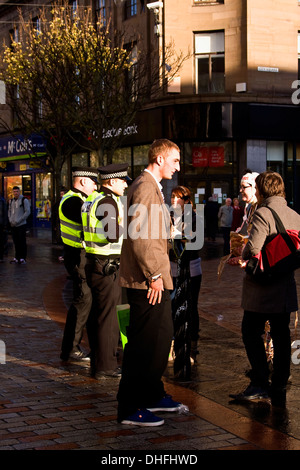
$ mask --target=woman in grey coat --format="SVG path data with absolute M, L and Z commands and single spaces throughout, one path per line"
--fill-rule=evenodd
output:
M 237 400 L 250 400 L 271 397 L 272 404 L 280 406 L 285 405 L 286 397 L 286 386 L 290 374 L 291 342 L 289 325 L 290 319 L 290 314 L 298 309 L 297 294 L 294 273 L 290 274 L 267 284 L 258 283 L 251 274 L 246 274 L 243 281 L 242 300 L 242 306 L 244 310 L 244 315 L 242 323 L 242 335 L 247 355 L 252 368 L 251 373 L 251 382 L 244 392 L 230 396 Z M 258 201 L 258 207 L 253 216 L 253 223 L 249 238 L 242 255 L 242 259 L 246 261 L 260 252 L 267 237 L 277 234 L 275 221 L 268 206 L 272 208 L 279 216 L 286 229 L 300 230 L 300 215 L 286 205 L 285 190 L 283 180 L 279 174 L 271 171 L 265 171 L 256 177 L 256 194 Z M 270 332 L 273 343 L 273 372 L 270 387 L 269 384 L 269 370 L 263 338 L 265 324 L 267 320 L 270 325 Z

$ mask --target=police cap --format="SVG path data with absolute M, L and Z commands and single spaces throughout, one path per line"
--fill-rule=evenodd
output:
M 87 167 L 73 167 L 72 170 L 72 176 L 75 177 L 83 177 L 92 179 L 93 181 L 97 183 L 98 182 L 98 178 L 99 172 L 97 168 Z
M 99 168 L 99 171 L 101 179 L 102 180 L 114 179 L 115 178 L 124 179 L 128 181 L 131 181 L 131 179 L 128 175 L 128 165 L 127 163 L 124 163 L 120 164 L 112 164 L 105 166 Z

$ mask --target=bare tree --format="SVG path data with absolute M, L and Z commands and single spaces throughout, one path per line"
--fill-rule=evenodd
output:
M 44 11 L 40 11 L 39 28 L 19 14 L 20 30 L 20 39 L 5 47 L 1 67 L 1 78 L 6 84 L 8 95 L 8 102 L 14 117 L 11 128 L 12 132 L 18 129 L 25 135 L 35 133 L 43 136 L 54 177 L 55 194 L 58 196 L 62 166 L 68 157 L 78 148 L 96 152 L 98 156 L 98 164 L 102 165 L 104 153 L 111 160 L 114 150 L 119 147 L 124 137 L 122 129 L 131 124 L 137 111 L 143 107 L 148 100 L 157 97 L 162 90 L 161 69 L 166 64 L 158 64 L 153 51 L 144 52 L 137 49 L 136 44 L 125 48 L 120 35 L 113 35 L 109 26 L 104 29 L 100 21 L 94 22 L 88 9 L 75 12 L 67 6 L 55 5 L 51 13 L 50 19 Z M 172 71 L 165 80 L 164 85 L 177 73 L 186 57 L 181 52 L 175 55 L 173 43 L 164 46 L 164 56 Z

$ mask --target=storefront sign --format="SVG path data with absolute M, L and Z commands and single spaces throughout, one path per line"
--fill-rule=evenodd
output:
M 216 146 L 217 147 L 210 147 L 209 150 L 209 166 L 211 167 L 215 167 L 224 166 L 224 147 L 220 147 Z
M 20 157 L 30 156 L 46 152 L 45 144 L 41 136 L 33 134 L 27 139 L 23 137 L 25 136 L 19 135 L 14 137 L 10 136 L 4 137 L 0 139 L 0 159 L 8 160 Z
M 192 165 L 195 167 L 213 167 L 224 166 L 224 147 L 218 146 L 208 147 L 202 146 L 204 147 L 194 147 L 192 150 Z
M 192 150 L 192 165 L 195 167 L 204 167 L 208 166 L 208 148 L 206 147 L 194 147 Z

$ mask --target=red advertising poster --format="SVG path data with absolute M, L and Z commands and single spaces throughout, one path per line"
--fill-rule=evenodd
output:
M 195 167 L 215 167 L 224 166 L 224 147 L 220 146 L 206 147 L 193 147 L 192 152 L 192 165 Z
M 219 147 L 215 146 L 217 147 L 210 147 L 209 150 L 209 166 L 211 167 L 215 167 L 224 166 L 224 147 Z
M 208 166 L 208 148 L 206 147 L 193 147 L 192 152 L 192 165 L 195 167 L 204 167 Z

